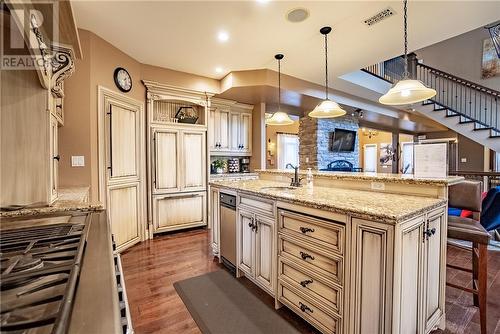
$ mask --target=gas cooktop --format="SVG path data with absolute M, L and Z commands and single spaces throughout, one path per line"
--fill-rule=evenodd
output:
M 0 333 L 65 333 L 71 313 L 83 252 L 85 247 L 86 231 L 85 224 L 64 223 L 0 231 Z

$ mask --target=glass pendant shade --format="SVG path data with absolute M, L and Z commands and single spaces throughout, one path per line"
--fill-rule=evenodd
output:
M 308 116 L 314 118 L 329 118 L 338 117 L 342 116 L 346 114 L 346 111 L 341 108 L 340 105 L 333 101 L 327 99 L 323 101 L 314 108 L 314 110 L 309 113 Z
M 287 113 L 281 111 L 277 111 L 271 116 L 273 117 L 268 118 L 265 123 L 268 125 L 290 125 L 294 123 L 294 121 L 289 117 Z
M 395 84 L 388 92 L 379 98 L 379 102 L 386 105 L 403 105 L 415 103 L 427 100 L 435 96 L 437 92 L 434 89 L 426 87 L 422 82 L 418 80 L 408 79 L 403 79 Z

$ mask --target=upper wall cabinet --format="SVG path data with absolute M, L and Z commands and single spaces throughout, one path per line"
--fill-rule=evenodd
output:
M 229 156 L 246 156 L 251 155 L 252 129 L 252 114 L 253 106 L 239 103 L 234 101 L 218 99 L 212 99 L 212 105 L 210 111 L 208 122 L 208 129 L 209 147 L 211 155 Z

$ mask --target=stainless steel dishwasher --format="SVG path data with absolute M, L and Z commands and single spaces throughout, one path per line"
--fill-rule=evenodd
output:
M 221 193 L 220 196 L 220 251 L 222 263 L 232 271 L 235 272 L 236 264 L 236 197 L 232 195 Z

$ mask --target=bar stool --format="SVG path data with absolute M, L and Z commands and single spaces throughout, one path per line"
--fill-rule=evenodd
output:
M 487 247 L 490 236 L 480 223 L 479 221 L 481 209 L 481 196 L 482 182 L 470 181 L 465 181 L 449 187 L 448 204 L 449 206 L 473 211 L 473 218 L 468 218 L 453 216 L 448 216 L 448 238 L 450 238 L 472 242 L 472 267 L 471 269 L 453 265 L 447 263 L 447 267 L 471 273 L 473 283 L 471 288 L 458 285 L 447 281 L 447 285 L 473 294 L 474 305 L 479 308 L 481 334 L 486 334 L 487 293 Z

